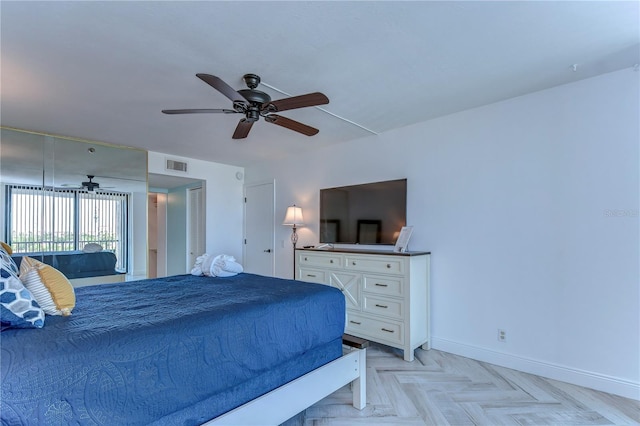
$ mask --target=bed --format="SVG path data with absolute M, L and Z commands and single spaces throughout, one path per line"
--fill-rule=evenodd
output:
M 76 306 L 71 317 L 47 316 L 43 329 L 8 329 L 1 333 L 1 415 L 3 424 L 149 424 L 166 425 L 229 424 L 278 424 L 344 385 L 353 382 L 355 407 L 362 409 L 365 403 L 365 350 L 344 351 L 342 342 L 345 317 L 345 302 L 341 291 L 327 286 L 242 273 L 229 278 L 199 277 L 184 275 L 120 284 L 107 284 L 76 289 Z

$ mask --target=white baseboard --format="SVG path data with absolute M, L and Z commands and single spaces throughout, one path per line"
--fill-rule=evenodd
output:
M 640 383 L 592 372 L 509 354 L 439 338 L 432 337 L 432 348 L 442 351 L 493 364 L 552 379 L 590 388 L 636 400 L 640 400 Z

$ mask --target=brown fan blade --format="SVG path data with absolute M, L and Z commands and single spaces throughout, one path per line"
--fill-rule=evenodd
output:
M 179 109 L 175 110 L 162 110 L 162 113 L 169 114 L 184 114 L 205 113 L 223 113 L 227 114 L 232 113 L 236 113 L 236 110 L 222 109 Z
M 303 134 L 308 136 L 312 136 L 318 133 L 320 131 L 317 129 L 312 127 L 291 119 L 281 116 L 274 114 L 269 115 L 265 116 L 265 121 L 281 126 L 286 128 Z
M 234 102 L 239 101 L 243 102 L 247 102 L 247 99 L 238 92 L 217 76 L 206 74 L 198 73 L 196 76 L 220 92 Z
M 319 105 L 328 104 L 329 100 L 325 95 L 319 92 L 309 93 L 309 94 L 291 97 L 273 101 L 265 105 L 262 109 L 272 112 L 279 112 L 294 109 Z
M 236 128 L 232 137 L 234 139 L 242 139 L 247 137 L 252 126 L 254 122 L 255 121 L 246 120 L 248 119 L 244 118 L 239 121 L 239 122 Z

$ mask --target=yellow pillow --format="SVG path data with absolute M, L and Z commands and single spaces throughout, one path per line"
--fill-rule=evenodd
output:
M 26 256 L 23 256 L 20 267 L 20 277 L 27 289 L 31 292 L 38 303 L 47 314 L 52 315 L 61 315 L 66 316 L 70 315 L 76 301 L 73 287 L 67 278 L 59 271 L 51 266 Z M 37 274 L 32 273 L 35 270 Z
M 2 246 L 7 253 L 7 254 L 12 255 L 12 250 L 11 246 L 5 243 L 0 241 L 0 246 Z

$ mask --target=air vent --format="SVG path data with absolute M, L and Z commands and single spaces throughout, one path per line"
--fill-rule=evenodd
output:
M 166 168 L 167 170 L 171 170 L 183 172 L 187 172 L 187 164 L 188 163 L 179 161 L 167 159 L 166 162 Z

